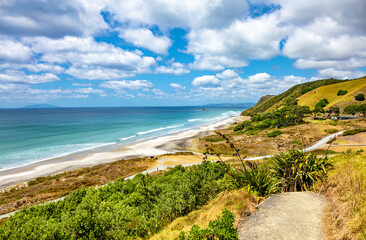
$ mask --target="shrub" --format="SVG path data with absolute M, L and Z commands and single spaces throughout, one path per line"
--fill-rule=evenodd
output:
M 190 232 L 186 233 L 182 231 L 179 236 L 179 240 L 194 240 L 213 239 L 217 239 L 234 240 L 238 239 L 238 234 L 236 230 L 233 225 L 235 218 L 234 214 L 229 211 L 230 210 L 225 209 L 222 213 L 222 217 L 218 217 L 218 220 L 210 221 L 209 225 L 207 229 L 200 229 L 200 226 L 195 225 L 191 228 Z
M 312 88 L 310 87 L 305 87 L 305 88 L 301 90 L 301 94 L 303 95 L 312 90 Z
M 267 134 L 267 137 L 275 137 L 281 135 L 283 132 L 284 131 L 276 130 L 274 131 L 273 131 Z
M 246 121 L 242 122 L 243 123 L 237 125 L 234 129 L 234 131 L 239 131 L 243 129 L 249 127 L 247 126 L 251 126 L 251 122 L 249 121 Z
M 339 91 L 338 89 L 337 96 L 341 96 L 347 94 L 348 92 L 349 91 L 345 90 L 340 89 Z
M 325 98 L 321 100 L 315 105 L 315 109 L 319 108 L 323 108 L 330 103 L 329 102 L 326 98 Z
M 308 190 L 319 180 L 323 180 L 326 174 L 326 170 L 332 165 L 327 158 L 319 158 L 313 154 L 307 155 L 302 151 L 292 150 L 287 153 L 281 153 L 275 156 L 270 160 L 269 165 L 269 169 L 273 174 L 276 179 L 278 179 L 279 183 L 278 187 L 283 191 L 287 192 L 292 191 L 299 191 Z
M 338 132 L 338 130 L 336 129 L 325 129 L 327 130 L 323 130 L 326 132 L 332 134 Z
M 365 99 L 365 98 L 364 94 L 361 93 L 355 96 L 355 100 L 360 101 L 364 101 Z
M 362 132 L 366 132 L 366 128 L 359 128 L 357 129 L 347 130 L 343 132 L 343 136 L 352 135 L 354 135 Z

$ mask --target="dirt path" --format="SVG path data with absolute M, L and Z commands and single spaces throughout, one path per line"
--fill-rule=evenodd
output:
M 258 212 L 249 217 L 247 221 L 241 223 L 238 230 L 239 235 L 239 239 L 248 240 L 254 239 L 269 240 L 275 239 L 276 240 L 312 240 L 325 239 L 322 229 L 321 221 L 324 210 L 327 205 L 327 201 L 325 197 L 316 194 L 311 192 L 292 192 L 290 193 L 286 193 L 276 194 L 265 200 L 259 207 Z

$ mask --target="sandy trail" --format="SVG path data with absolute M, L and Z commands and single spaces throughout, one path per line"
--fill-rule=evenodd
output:
M 239 239 L 254 240 L 260 239 L 265 240 L 317 240 L 326 239 L 322 229 L 322 217 L 328 202 L 325 197 L 311 192 L 289 192 L 287 193 L 275 194 L 264 201 L 259 207 L 259 211 L 250 216 L 248 220 L 241 223 L 238 229 Z

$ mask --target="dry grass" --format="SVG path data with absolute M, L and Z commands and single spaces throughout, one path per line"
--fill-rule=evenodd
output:
M 298 149 L 303 148 L 303 142 L 306 148 L 314 144 L 322 138 L 330 134 L 329 131 L 339 131 L 359 127 L 366 126 L 366 119 L 358 119 L 360 120 L 334 121 L 327 120 L 325 121 L 317 121 L 281 129 L 284 133 L 274 138 L 267 137 L 267 134 L 274 129 L 269 129 L 258 132 L 254 135 L 239 134 L 229 129 L 219 131 L 223 133 L 231 139 L 231 140 L 237 147 L 242 148 L 241 152 L 242 156 L 253 157 L 251 156 L 272 155 L 290 149 Z M 200 138 L 192 141 L 191 149 L 201 152 L 205 150 L 205 145 L 208 145 L 218 152 L 227 156 L 231 156 L 234 152 L 230 145 L 224 142 L 209 142 L 205 141 L 205 138 Z
M 176 219 L 159 233 L 150 238 L 152 240 L 160 240 L 174 239 L 178 237 L 181 231 L 189 231 L 193 225 L 197 225 L 201 227 L 206 228 L 211 220 L 215 220 L 217 216 L 221 215 L 223 210 L 226 208 L 234 213 L 236 220 L 234 224 L 237 227 L 239 221 L 248 216 L 255 211 L 255 198 L 249 194 L 246 190 L 240 189 L 222 193 L 217 197 L 201 208 L 190 213 L 186 216 L 182 217 Z
M 27 186 L 19 188 L 15 187 L 7 189 L 0 194 L 0 214 L 11 212 L 21 208 L 25 206 L 29 206 L 37 204 L 59 198 L 73 191 L 82 187 L 91 187 L 105 184 L 120 178 L 129 176 L 138 173 L 156 166 L 158 160 L 147 158 L 138 158 L 140 159 L 123 160 L 107 164 L 84 168 L 62 173 L 57 175 L 45 177 L 40 177 L 29 182 Z
M 335 165 L 334 169 L 329 172 L 329 176 L 326 182 L 317 188 L 331 201 L 327 209 L 323 223 L 324 223 L 324 229 L 329 239 L 343 240 L 344 239 L 366 239 L 366 154 L 360 154 L 347 155 L 343 155 L 333 158 Z
M 335 105 L 339 105 L 343 109 L 345 105 L 344 103 L 351 104 L 357 104 L 357 100 L 356 102 L 353 97 L 359 93 L 366 93 L 366 78 L 361 78 L 354 80 L 320 87 L 309 92 L 303 95 L 299 99 L 298 104 L 304 106 L 309 106 L 312 110 L 315 106 L 317 102 L 318 103 L 321 99 L 326 98 L 328 99 L 329 103 L 326 108 L 328 108 Z M 341 89 L 349 91 L 346 95 L 341 96 L 337 96 L 337 91 Z

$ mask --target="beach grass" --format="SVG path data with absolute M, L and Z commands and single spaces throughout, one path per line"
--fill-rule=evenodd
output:
M 334 165 L 334 169 L 329 172 L 327 181 L 319 186 L 318 187 L 318 191 L 322 192 L 330 201 L 324 220 L 325 231 L 329 239 L 366 239 L 366 155 L 364 151 L 357 151 L 359 152 L 340 155 L 332 158 Z

